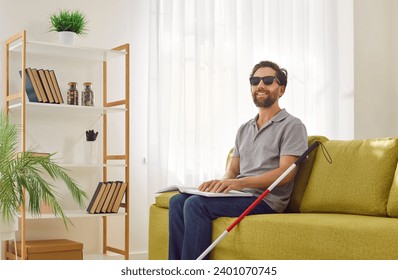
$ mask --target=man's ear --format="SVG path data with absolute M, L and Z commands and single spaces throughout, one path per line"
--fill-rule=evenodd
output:
M 285 91 L 285 86 L 280 86 L 279 93 L 279 97 L 282 97 Z

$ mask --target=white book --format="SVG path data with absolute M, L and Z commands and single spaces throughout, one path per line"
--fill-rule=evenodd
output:
M 209 197 L 249 197 L 253 196 L 253 194 L 240 191 L 232 190 L 227 193 L 223 193 L 205 192 L 198 190 L 198 187 L 190 186 L 181 186 L 174 185 L 161 189 L 156 192 L 157 194 L 161 193 L 174 191 L 178 191 L 181 193 L 185 193 L 195 195 L 199 195 Z

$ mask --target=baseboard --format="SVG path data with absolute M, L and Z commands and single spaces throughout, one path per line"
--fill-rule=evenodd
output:
M 101 254 L 94 254 L 84 255 L 84 260 L 124 260 L 124 258 L 122 255 L 114 253 L 109 253 L 105 255 Z M 129 260 L 148 260 L 148 252 L 146 251 L 142 252 L 138 252 L 130 253 L 129 256 Z
M 129 255 L 129 259 L 132 260 L 148 260 L 148 252 L 146 251 L 142 251 L 144 252 L 138 252 L 130 253 Z

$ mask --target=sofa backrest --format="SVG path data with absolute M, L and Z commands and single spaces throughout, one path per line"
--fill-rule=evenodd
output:
M 398 166 L 397 166 L 394 177 L 390 192 L 388 201 L 387 206 L 387 214 L 391 217 L 393 217 L 398 218 Z
M 379 216 L 388 216 L 387 206 L 390 198 L 390 213 L 398 215 L 398 210 L 396 204 L 398 201 L 398 179 L 396 173 L 398 158 L 398 138 L 384 138 L 380 139 L 341 141 L 330 140 L 323 143 L 332 158 L 333 163 L 329 164 L 318 149 L 317 154 L 308 183 L 303 196 L 300 206 L 300 212 L 336 213 L 357 214 Z
M 292 212 L 296 213 L 299 212 L 299 209 L 303 195 L 307 186 L 310 175 L 311 175 L 312 169 L 317 153 L 316 151 L 313 151 L 304 162 L 301 163 L 296 174 L 295 179 L 295 183 L 293 191 L 288 205 L 285 212 Z M 322 143 L 329 140 L 323 136 L 308 136 L 308 147 L 309 147 L 318 140 Z

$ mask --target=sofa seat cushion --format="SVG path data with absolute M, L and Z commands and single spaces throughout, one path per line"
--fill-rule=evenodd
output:
M 149 230 L 148 249 L 148 258 L 151 260 L 166 260 L 168 257 L 168 209 L 152 204 L 150 207 Z
M 335 213 L 360 214 L 366 215 L 383 216 L 387 216 L 387 203 L 397 164 L 398 156 L 398 138 L 386 138 L 384 139 L 358 140 L 346 141 L 328 141 L 324 143 L 325 146 L 333 160 L 333 164 L 329 164 L 321 154 L 321 149 L 318 149 L 316 158 L 308 184 L 303 196 L 300 207 L 300 212 Z
M 172 192 L 168 192 L 162 193 L 156 196 L 155 198 L 155 202 L 156 206 L 163 208 L 169 208 L 169 201 L 171 197 L 179 193 L 180 192 L 174 191 Z
M 387 217 L 380 217 L 344 214 L 292 213 L 284 214 L 253 215 L 245 217 L 213 250 L 210 259 L 332 259 L 336 260 L 357 259 L 398 259 L 398 219 Z M 233 222 L 234 218 L 219 218 L 213 222 L 213 241 Z

